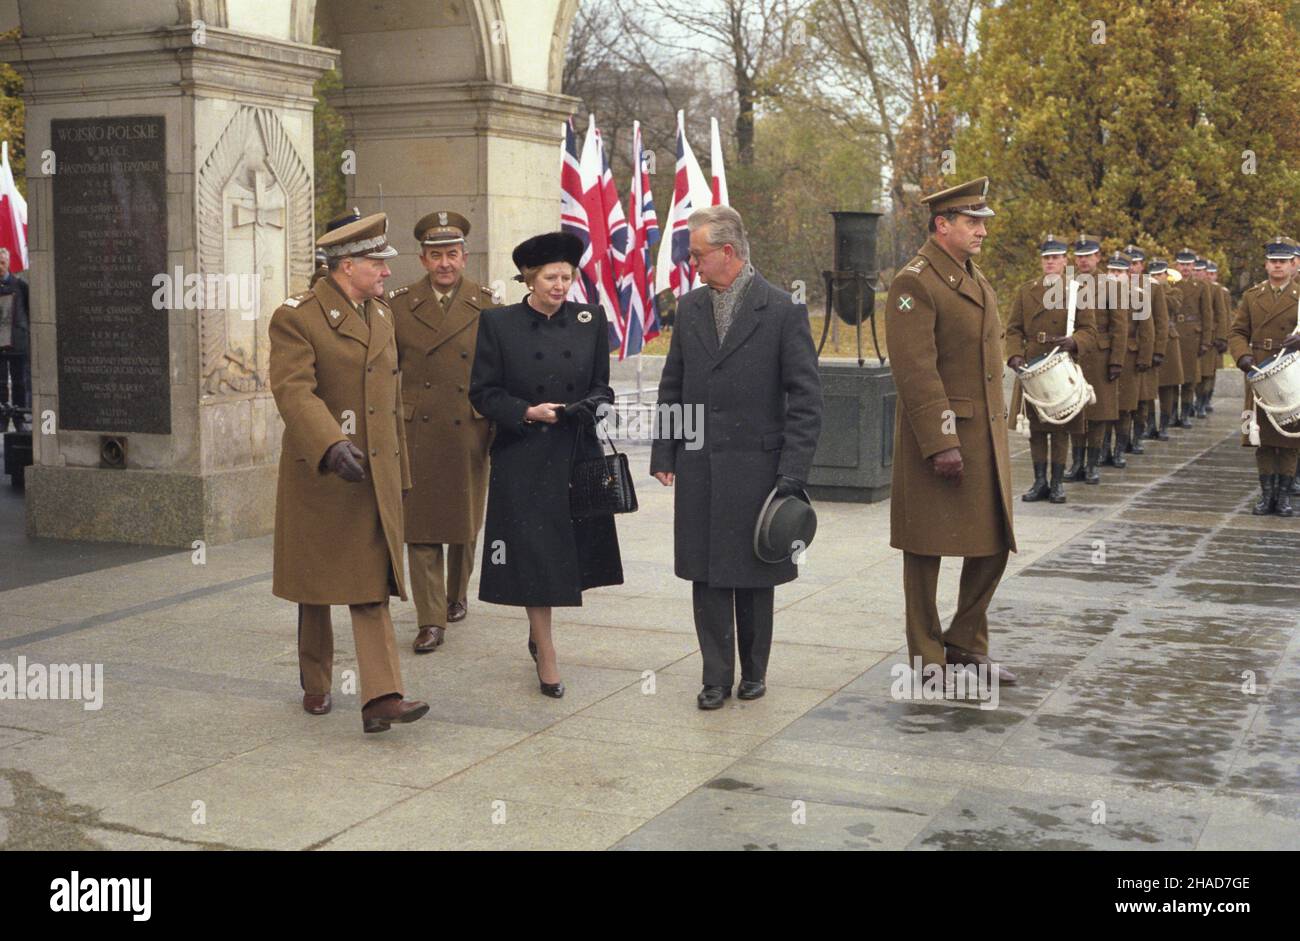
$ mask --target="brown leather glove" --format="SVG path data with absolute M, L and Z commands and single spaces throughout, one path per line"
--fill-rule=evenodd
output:
M 1026 361 L 1024 356 L 1019 355 L 1014 355 L 1007 360 L 1007 364 L 1011 369 L 1016 370 L 1022 369 Z
M 331 446 L 324 458 L 326 468 L 346 481 L 356 483 L 365 479 L 364 461 L 365 457 L 362 451 L 349 441 L 340 441 Z
M 1244 354 L 1237 362 L 1238 368 L 1247 373 L 1255 366 L 1255 360 L 1253 356 L 1249 354 Z
M 1119 364 L 1109 364 L 1107 368 L 1107 379 L 1112 382 L 1116 381 L 1122 373 L 1123 367 Z

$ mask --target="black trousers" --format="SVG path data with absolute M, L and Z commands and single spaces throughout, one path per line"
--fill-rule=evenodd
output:
M 0 352 L 0 404 L 11 404 L 25 408 L 30 407 L 29 390 L 30 386 L 28 354 L 11 351 Z M 12 399 L 9 393 L 9 384 L 12 383 Z
M 774 588 L 715 588 L 704 582 L 693 582 L 693 601 L 695 625 L 703 661 L 703 685 L 734 686 L 737 637 L 742 680 L 764 681 L 771 647 L 774 615 Z

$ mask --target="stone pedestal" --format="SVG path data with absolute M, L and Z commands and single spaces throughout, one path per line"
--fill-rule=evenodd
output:
M 27 476 L 28 530 L 30 535 L 185 546 L 199 539 L 214 543 L 269 532 L 273 523 L 275 481 L 282 426 L 269 390 L 267 325 L 281 299 L 305 287 L 312 268 L 313 221 L 312 84 L 334 62 L 334 51 L 305 44 L 311 29 L 311 5 L 295 4 L 293 17 L 253 17 L 240 32 L 213 23 L 177 25 L 174 6 L 136 7 L 166 20 L 109 29 L 112 11 L 94 7 L 76 26 L 25 14 L 23 40 L 0 45 L 0 56 L 20 70 L 25 82 L 33 347 L 35 462 Z M 125 467 L 105 467 L 104 438 L 124 439 Z M 174 291 L 160 296 L 154 276 L 167 276 Z M 143 146 L 156 133 L 156 151 Z
M 859 367 L 856 361 L 825 358 L 818 361 L 824 400 L 823 424 L 809 479 L 809 494 L 816 500 L 839 502 L 877 502 L 889 498 L 891 491 L 894 425 L 897 397 L 890 367 L 867 365 Z

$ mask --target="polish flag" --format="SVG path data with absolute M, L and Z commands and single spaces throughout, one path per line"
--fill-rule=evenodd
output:
M 8 156 L 8 141 L 0 145 L 0 247 L 8 248 L 10 255 L 10 271 L 16 275 L 29 267 L 27 240 L 27 203 L 15 184 Z
M 711 206 L 729 206 L 729 201 L 718 120 L 711 117 Z

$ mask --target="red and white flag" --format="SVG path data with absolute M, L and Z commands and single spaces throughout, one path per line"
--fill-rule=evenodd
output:
M 588 128 L 579 160 L 579 168 L 582 191 L 581 201 L 586 212 L 590 238 L 590 256 L 584 256 L 583 272 L 595 286 L 595 296 L 587 303 L 598 303 L 605 312 L 611 330 L 611 348 L 622 344 L 623 327 L 617 292 L 617 275 L 610 245 L 609 221 L 610 214 L 605 205 L 603 156 L 593 115 L 589 115 Z
M 0 246 L 9 250 L 10 256 L 9 268 L 12 273 L 17 274 L 27 269 L 29 265 L 27 241 L 27 203 L 17 187 L 8 158 L 8 144 L 6 140 L 0 147 Z
M 729 202 L 718 119 L 711 117 L 711 205 L 729 206 Z
M 666 234 L 660 244 L 656 279 L 658 291 L 669 287 L 675 296 L 680 297 L 698 285 L 689 258 L 689 238 L 688 219 L 695 206 L 693 196 L 700 192 L 691 178 L 697 175 L 703 178 L 686 139 L 684 125 L 684 112 L 679 111 L 676 139 L 676 162 L 673 199 L 665 227 Z

